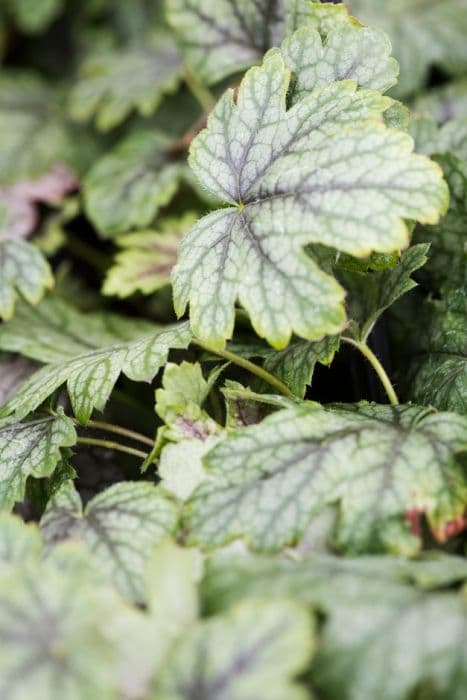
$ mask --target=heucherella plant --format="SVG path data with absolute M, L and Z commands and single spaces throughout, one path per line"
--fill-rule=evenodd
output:
M 467 304 L 467 105 L 466 0 L 313 2 L 309 0 L 91 0 L 83 2 L 3 0 L 0 9 L 0 700 L 243 700 L 465 700 L 467 684 Z

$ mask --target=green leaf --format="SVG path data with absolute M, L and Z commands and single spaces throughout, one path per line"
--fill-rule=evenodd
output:
M 15 318 L 0 327 L 0 347 L 47 364 L 26 381 L 2 409 L 2 416 L 12 413 L 21 418 L 37 408 L 58 388 L 66 382 L 73 409 L 80 423 L 86 423 L 94 409 L 103 410 L 120 372 L 133 381 L 151 381 L 165 362 L 171 348 L 186 348 L 191 340 L 191 333 L 187 322 L 164 327 L 138 320 L 134 321 L 108 313 L 84 314 L 58 299 L 48 298 L 35 308 L 19 304 Z
M 202 5 L 192 0 L 166 0 L 167 19 L 179 38 L 187 59 L 193 70 L 201 80 L 207 83 L 215 83 L 227 76 L 245 69 L 257 62 L 270 47 L 278 44 L 283 36 L 284 30 L 284 18 L 283 13 L 276 0 L 262 0 L 252 3 L 247 0 L 205 0 Z
M 273 601 L 254 600 L 239 604 L 227 614 L 202 622 L 188 631 L 178 643 L 157 680 L 153 697 L 159 700 L 187 700 L 197 694 L 199 698 L 222 697 L 239 700 L 264 697 L 266 692 L 269 700 L 304 700 L 309 697 L 305 689 L 294 682 L 293 678 L 306 667 L 313 647 L 310 621 L 306 612 L 298 605 L 286 599 L 279 598 Z
M 409 247 L 402 255 L 399 263 L 391 269 L 363 273 L 347 271 L 340 274 L 343 283 L 349 291 L 349 315 L 352 321 L 352 335 L 366 342 L 377 321 L 385 311 L 401 297 L 417 286 L 411 275 L 425 264 L 429 247 L 424 244 Z
M 274 550 L 298 540 L 312 518 L 328 504 L 340 502 L 341 512 L 336 543 L 347 552 L 365 552 L 383 550 L 406 554 L 416 552 L 420 546 L 420 519 L 423 514 L 437 539 L 442 542 L 465 526 L 463 515 L 467 497 L 467 481 L 455 455 L 467 449 L 467 419 L 448 413 L 432 414 L 425 408 L 360 405 L 353 411 L 342 406 L 330 411 L 306 404 L 273 414 L 260 425 L 241 430 L 214 448 L 204 460 L 210 477 L 198 488 L 188 505 L 187 524 L 190 531 L 190 542 L 212 547 L 242 536 L 257 550 Z
M 22 500 L 24 496 L 26 481 L 29 476 L 40 478 L 51 476 L 61 457 L 61 448 L 71 446 L 76 443 L 76 433 L 71 420 L 64 415 L 59 413 L 56 417 L 48 416 L 22 422 L 15 422 L 10 419 L 6 419 L 0 423 L 0 509 L 11 509 L 17 501 Z
M 4 0 L 5 8 L 11 15 L 18 27 L 24 32 L 33 34 L 42 32 L 47 29 L 64 7 L 64 0 Z
M 178 441 L 182 439 L 189 438 L 204 440 L 218 431 L 219 427 L 202 408 L 203 404 L 212 388 L 212 383 L 204 379 L 200 365 L 183 362 L 179 365 L 168 363 L 165 368 L 162 380 L 162 387 L 156 390 L 156 411 L 169 429 L 167 435 L 171 440 Z
M 31 558 L 38 558 L 42 547 L 38 529 L 35 524 L 26 524 L 17 517 L 6 513 L 0 513 L 0 581 L 2 576 L 9 572 L 11 567 L 22 563 Z
M 112 237 L 134 229 L 143 229 L 151 224 L 161 207 L 169 203 L 177 190 L 181 175 L 186 166 L 180 163 L 167 161 L 166 152 L 171 143 L 171 139 L 160 132 L 139 130 L 135 132 L 96 162 L 84 180 L 84 198 L 86 213 L 103 237 Z
M 447 700 L 463 698 L 465 683 L 465 646 L 466 605 L 461 596 L 448 592 L 423 592 L 418 588 L 447 587 L 465 578 L 465 560 L 444 555 L 424 561 L 410 561 L 388 557 L 366 557 L 355 559 L 313 557 L 300 562 L 274 558 L 227 557 L 217 556 L 209 565 L 207 575 L 203 583 L 204 603 L 209 613 L 228 607 L 240 599 L 289 595 L 311 605 L 325 614 L 318 650 L 311 669 L 311 682 L 325 697 L 352 700 L 360 698 L 375 698 L 387 700 L 403 700 L 417 696 L 414 691 L 424 689 L 426 697 Z
M 219 372 L 215 370 L 207 380 L 203 377 L 201 365 L 183 362 L 179 365 L 167 363 L 162 380 L 162 387 L 156 390 L 156 412 L 166 424 L 159 430 L 156 447 L 161 450 L 158 471 L 165 489 L 179 499 L 186 500 L 204 479 L 206 475 L 201 458 L 218 442 L 222 435 L 221 428 L 202 407 L 213 386 Z
M 351 17 L 343 6 L 322 5 L 304 0 L 288 0 L 278 3 L 274 0 L 262 0 L 252 3 L 247 0 L 210 0 L 201 6 L 191 0 L 167 0 L 168 19 L 179 38 L 187 59 L 198 76 L 207 83 L 215 83 L 229 75 L 243 70 L 260 61 L 269 48 L 279 45 L 284 36 L 302 28 L 284 47 L 286 62 L 297 74 L 296 95 L 342 78 L 353 78 L 363 86 L 385 91 L 396 82 L 398 71 L 396 60 L 390 58 L 391 44 L 381 31 L 363 27 Z
M 407 590 L 430 590 L 448 588 L 464 583 L 467 577 L 467 563 L 464 557 L 448 555 L 439 551 L 425 553 L 415 560 L 398 557 L 370 555 L 356 558 L 315 555 L 297 560 L 287 557 L 229 554 L 221 551 L 213 554 L 207 560 L 201 588 L 201 597 L 204 610 L 210 615 L 229 608 L 240 600 L 263 597 L 289 596 L 299 600 L 304 604 L 326 608 L 341 600 L 347 600 L 356 593 L 376 603 L 392 592 L 397 597 L 403 596 Z
M 465 296 L 465 288 L 451 291 L 443 300 L 429 300 L 415 310 L 417 325 L 412 321 L 404 337 L 409 354 L 408 381 L 410 397 L 415 401 L 436 407 L 442 410 L 456 411 L 461 414 L 467 414 L 467 359 L 466 355 L 467 339 Z
M 156 110 L 165 94 L 175 91 L 179 83 L 181 71 L 181 57 L 171 38 L 161 35 L 149 44 L 104 53 L 88 58 L 81 67 L 79 80 L 72 90 L 70 97 L 70 116 L 78 121 L 85 122 L 95 117 L 98 129 L 106 131 L 115 127 L 127 118 L 135 108 L 142 116 L 149 116 Z
M 461 78 L 461 80 L 449 82 L 441 86 L 424 93 L 415 100 L 413 107 L 414 111 L 428 114 L 433 117 L 438 124 L 442 124 L 453 119 L 461 118 L 467 116 L 467 80 Z
M 75 152 L 69 131 L 60 118 L 57 108 L 57 95 L 50 87 L 33 74 L 18 72 L 3 72 L 0 81 L 0 170 L 2 183 L 9 183 L 41 175 L 57 163 L 64 162 L 73 164 L 75 160 Z
M 461 287 L 467 283 L 467 248 L 465 242 L 465 233 L 467 229 L 467 162 L 460 160 L 452 154 L 438 157 L 437 161 L 441 166 L 450 189 L 450 206 L 447 214 L 438 225 L 432 228 L 418 227 L 415 232 L 415 241 L 428 241 L 431 245 L 428 265 L 423 271 L 428 278 L 431 288 L 438 292 L 447 287 Z
M 109 628 L 117 626 L 123 612 L 127 619 L 127 636 L 133 633 L 128 624 L 128 612 L 110 589 L 101 589 L 90 575 L 86 562 L 70 550 L 55 566 L 52 562 L 27 564 L 23 567 L 16 567 L 0 580 L 0 697 L 22 700 L 33 695 L 40 700 L 112 700 L 117 697 L 119 685 L 119 647 Z
M 108 270 L 103 289 L 103 294 L 123 298 L 127 297 L 139 291 L 146 295 L 151 294 L 169 284 L 171 272 L 177 260 L 178 249 L 183 233 L 195 222 L 196 218 L 195 214 L 188 213 L 178 219 L 165 219 L 160 222 L 157 231 L 139 232 L 117 237 L 116 244 L 123 250 L 117 254 L 113 266 Z
M 353 79 L 362 87 L 384 92 L 396 83 L 399 70 L 398 62 L 391 56 L 392 45 L 385 33 L 347 21 L 328 28 L 323 38 L 309 27 L 303 27 L 287 38 L 282 45 L 282 53 L 286 64 L 296 76 L 292 91 L 292 102 L 295 103 L 309 94 L 314 90 L 337 81 Z
M 51 546 L 62 540 L 69 539 L 81 542 L 91 554 L 94 567 L 110 579 L 122 595 L 139 602 L 144 601 L 145 574 L 152 548 L 166 535 L 174 532 L 178 518 L 175 506 L 160 489 L 147 482 L 127 482 L 114 484 L 96 496 L 83 508 L 81 499 L 72 482 L 66 483 L 50 501 L 40 523 L 43 539 L 46 546 Z
M 0 240 L 0 255 L 2 262 L 0 270 L 0 317 L 5 320 L 12 319 L 19 294 L 31 304 L 36 304 L 40 301 L 46 290 L 51 289 L 55 283 L 50 266 L 41 253 L 36 247 L 25 241 L 8 239 Z
M 342 289 L 333 278 L 323 273 L 302 251 L 306 243 L 317 242 L 357 256 L 367 256 L 372 250 L 386 252 L 408 245 L 408 233 L 403 218 L 435 223 L 447 205 L 447 191 L 438 167 L 421 156 L 411 154 L 412 140 L 404 133 L 383 127 L 381 115 L 388 106 L 388 100 L 376 93 L 357 90 L 353 80 L 334 83 L 315 91 L 287 111 L 285 98 L 291 77 L 278 51 L 270 53 L 260 68 L 252 68 L 245 76 L 235 101 L 232 90 L 225 93 L 210 116 L 208 127 L 192 143 L 190 163 L 202 184 L 229 206 L 213 212 L 199 221 L 182 239 L 178 264 L 172 273 L 176 311 L 180 316 L 190 302 L 192 331 L 215 348 L 221 348 L 234 329 L 234 301 L 238 298 L 250 315 L 255 331 L 279 350 L 288 345 L 292 332 L 311 341 L 340 331 L 345 324 Z
M 389 35 L 393 48 L 393 52 L 401 67 L 397 94 L 406 96 L 413 93 L 427 81 L 429 68 L 435 64 L 450 74 L 461 74 L 467 67 L 467 48 L 465 40 L 467 29 L 467 4 L 465 0 L 432 0 L 422 3 L 417 0 L 406 0 L 389 3 L 385 0 L 350 0 L 348 4 L 352 13 L 365 23 L 379 27 Z

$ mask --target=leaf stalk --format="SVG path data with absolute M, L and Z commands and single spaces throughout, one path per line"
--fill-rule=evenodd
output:
M 365 342 L 358 341 L 342 335 L 342 341 L 347 343 L 358 349 L 371 365 L 375 371 L 379 378 L 388 397 L 390 404 L 394 406 L 399 405 L 399 400 L 392 384 L 383 366 L 377 357 Z

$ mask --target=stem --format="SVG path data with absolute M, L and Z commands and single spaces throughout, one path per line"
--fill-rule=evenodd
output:
M 191 343 L 206 351 L 217 355 L 239 366 L 262 379 L 264 381 L 269 384 L 286 397 L 292 397 L 293 393 L 286 384 L 270 373 L 261 367 L 234 353 L 226 350 L 215 349 L 197 339 L 193 339 Z
M 217 102 L 214 97 L 207 87 L 202 82 L 198 80 L 189 67 L 185 65 L 184 74 L 184 80 L 193 95 L 199 103 L 205 112 L 211 112 Z
M 390 380 L 384 368 L 377 357 L 365 342 L 360 342 L 348 337 L 343 336 L 342 341 L 347 343 L 358 349 L 371 365 L 377 374 L 385 390 L 391 405 L 395 406 L 399 404 L 398 398 Z
M 77 444 L 89 445 L 122 452 L 142 459 L 147 459 L 148 454 L 139 450 L 133 448 L 116 442 L 104 440 L 93 438 L 82 437 L 78 437 Z
M 138 432 L 111 423 L 100 421 L 90 420 L 86 423 L 86 427 L 102 430 L 120 435 L 139 442 L 149 446 L 152 448 L 154 445 L 154 440 Z

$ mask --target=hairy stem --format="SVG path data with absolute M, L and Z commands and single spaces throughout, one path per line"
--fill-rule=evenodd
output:
M 236 354 L 227 350 L 222 350 L 214 349 L 198 339 L 193 339 L 191 343 L 208 352 L 219 356 L 239 366 L 260 378 L 273 387 L 280 393 L 288 397 L 293 396 L 293 393 L 287 385 L 263 368 Z
M 361 353 L 368 361 L 374 369 L 380 380 L 388 397 L 390 404 L 394 406 L 399 404 L 399 401 L 393 386 L 384 368 L 377 357 L 365 342 L 358 341 L 348 337 L 343 336 L 342 341 L 347 343 L 358 349 Z
M 117 451 L 131 455 L 145 460 L 149 454 L 129 446 L 123 445 L 117 442 L 85 437 L 78 437 L 77 444 L 95 446 Z

